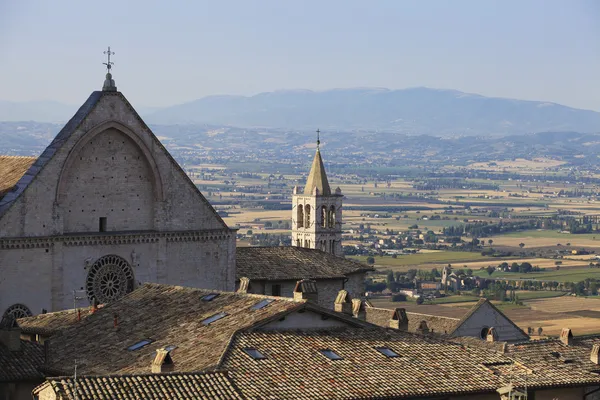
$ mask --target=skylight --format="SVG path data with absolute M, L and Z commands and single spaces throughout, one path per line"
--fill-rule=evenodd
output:
M 260 360 L 268 358 L 256 349 L 254 348 L 245 348 L 244 351 L 247 354 L 251 357 L 256 360 Z
M 265 299 L 263 300 L 251 307 L 254 310 L 259 310 L 265 307 L 274 301 L 273 299 Z
M 127 350 L 132 351 L 134 351 L 139 349 L 153 342 L 152 341 L 151 339 L 144 339 L 128 347 Z
M 202 324 L 207 325 L 208 325 L 218 320 L 223 318 L 228 315 L 224 312 L 220 312 L 202 321 Z
M 331 360 L 341 360 L 344 359 L 333 351 L 328 349 L 322 349 L 324 350 L 319 350 L 319 352 Z
M 389 358 L 392 358 L 399 357 L 399 354 L 387 347 L 376 347 L 375 349 L 384 355 Z
M 217 293 L 212 293 L 207 295 L 206 295 L 201 298 L 202 301 L 206 301 L 207 302 L 211 301 L 220 295 Z
M 175 345 L 168 345 L 170 346 L 166 346 L 165 349 L 165 350 L 169 352 L 177 348 L 177 346 Z

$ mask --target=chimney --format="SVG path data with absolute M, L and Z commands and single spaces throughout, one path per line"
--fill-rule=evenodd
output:
M 297 282 L 294 291 L 293 296 L 295 301 L 302 300 L 306 300 L 315 304 L 318 304 L 318 297 L 316 281 L 307 279 L 304 279 Z
M 249 289 L 250 281 L 250 279 L 246 277 L 241 277 L 240 280 L 240 285 L 237 291 L 237 293 L 248 293 Z
M 0 322 L 0 344 L 6 346 L 9 351 L 14 352 L 21 350 L 21 339 L 20 341 L 21 330 L 15 318 L 11 316 L 4 316 Z
M 389 321 L 389 327 L 395 329 L 404 331 L 408 331 L 408 318 L 406 312 L 404 308 L 396 308 L 393 314 L 391 319 Z
M 487 342 L 497 342 L 498 340 L 498 336 L 497 332 L 494 327 L 490 327 L 492 328 L 489 328 L 486 338 Z
M 429 329 L 427 325 L 426 321 L 422 320 L 422 322 L 421 320 L 417 329 L 416 328 L 416 333 L 423 334 L 427 334 L 429 333 Z
M 600 346 L 599 344 L 594 344 L 591 352 L 590 359 L 594 364 L 599 364 L 599 360 Z
M 171 356 L 169 351 L 164 348 L 156 349 L 156 354 L 155 358 L 152 363 L 151 370 L 152 373 L 165 373 L 174 371 L 174 364 Z
M 364 302 L 360 299 L 352 299 L 352 311 L 353 317 L 361 320 L 364 321 L 366 320 L 366 313 L 365 306 Z
M 94 298 L 92 304 L 91 308 L 90 313 L 91 314 L 95 313 L 98 309 L 98 302 L 96 298 Z
M 353 314 L 352 306 L 352 302 L 351 298 L 349 294 L 346 290 L 340 290 L 336 298 L 334 305 L 334 311 L 339 312 L 346 314 L 351 315 Z
M 573 343 L 573 336 L 572 332 L 570 328 L 563 328 L 560 335 L 560 339 L 563 344 L 567 346 L 571 346 Z

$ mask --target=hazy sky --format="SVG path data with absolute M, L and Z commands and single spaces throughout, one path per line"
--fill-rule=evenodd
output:
M 600 111 L 600 0 L 472 0 L 405 1 L 399 0 L 296 0 L 182 1 L 118 0 L 91 1 L 71 0 L 0 0 L 0 99 L 17 101 L 34 100 L 55 100 L 75 105 L 83 102 L 92 90 L 100 89 L 104 78 L 103 51 L 109 44 L 115 52 L 113 73 L 118 87 L 135 106 L 167 106 L 214 94 L 254 94 L 264 91 L 301 88 L 317 90 L 346 87 L 369 86 L 400 88 L 419 86 L 456 89 L 491 96 L 550 101 Z

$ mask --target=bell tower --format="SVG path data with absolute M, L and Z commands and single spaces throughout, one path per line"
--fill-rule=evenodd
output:
M 342 203 L 343 195 L 339 187 L 332 193 L 327 177 L 320 151 L 320 131 L 317 129 L 317 149 L 305 187 L 303 191 L 296 186 L 293 191 L 292 206 L 292 246 L 317 249 L 339 256 L 343 256 L 342 243 Z

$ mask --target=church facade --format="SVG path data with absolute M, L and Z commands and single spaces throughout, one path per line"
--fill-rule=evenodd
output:
M 292 206 L 292 246 L 321 250 L 343 258 L 342 239 L 342 204 L 343 196 L 339 186 L 333 193 L 330 188 L 319 147 L 320 143 L 318 139 L 316 151 L 304 191 L 297 187 L 293 189 Z
M 102 91 L 94 92 L 11 190 L 0 196 L 0 315 L 10 314 L 16 317 L 69 308 L 86 306 L 94 302 L 103 303 L 112 301 L 131 291 L 142 282 L 155 282 L 232 291 L 235 286 L 235 230 L 229 229 L 193 183 L 116 87 L 109 72 Z

